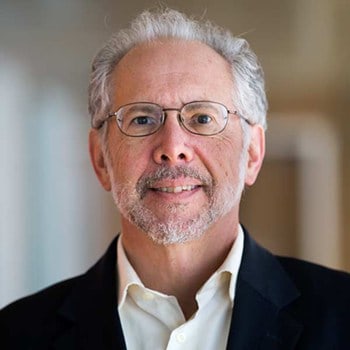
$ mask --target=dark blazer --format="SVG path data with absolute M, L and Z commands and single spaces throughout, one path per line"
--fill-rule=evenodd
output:
M 232 319 L 227 348 L 234 350 L 252 349 L 267 350 L 289 350 L 293 349 L 306 350 L 350 350 L 350 275 L 294 259 L 276 257 L 258 245 L 245 232 L 244 252 L 238 279 Z M 116 238 L 104 256 L 84 275 L 59 283 L 40 292 L 11 304 L 0 312 L 0 348 L 4 350 L 31 349 L 40 350 L 47 349 L 66 350 L 79 349 L 83 350 L 126 349 L 117 309 Z M 210 320 L 208 320 L 208 333 L 210 330 Z

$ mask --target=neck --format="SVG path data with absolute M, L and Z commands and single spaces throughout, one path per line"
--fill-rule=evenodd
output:
M 161 245 L 154 243 L 144 232 L 140 231 L 127 222 L 123 222 L 123 244 L 127 257 L 143 283 L 146 287 L 176 297 L 187 320 L 198 308 L 194 297 L 199 289 L 220 266 L 225 259 L 234 242 L 237 235 L 238 221 L 228 218 L 207 231 L 198 239 L 194 241 L 181 244 Z

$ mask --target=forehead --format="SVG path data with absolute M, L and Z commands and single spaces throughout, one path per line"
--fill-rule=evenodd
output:
M 113 95 L 115 104 L 120 104 L 141 101 L 155 102 L 163 104 L 185 103 L 194 100 L 212 99 L 218 102 L 227 103 L 232 96 L 233 83 L 231 70 L 228 62 L 212 48 L 200 42 L 170 39 L 166 39 L 140 44 L 131 49 L 116 66 L 112 76 L 114 88 Z

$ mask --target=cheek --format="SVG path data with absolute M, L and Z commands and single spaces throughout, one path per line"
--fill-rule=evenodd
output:
M 215 142 L 211 143 L 210 148 L 210 158 L 208 159 L 210 171 L 215 178 L 220 178 L 226 180 L 232 181 L 232 179 L 238 175 L 242 149 L 242 145 L 240 139 L 234 139 L 227 137 L 222 137 L 220 138 L 216 138 Z
M 115 181 L 122 182 L 129 182 L 134 183 L 141 176 L 149 162 L 150 152 L 147 147 L 145 143 L 142 139 L 134 138 L 124 138 L 110 145 L 110 152 L 113 170 Z

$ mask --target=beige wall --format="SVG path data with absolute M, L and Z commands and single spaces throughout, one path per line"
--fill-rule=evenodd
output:
M 108 196 L 103 193 L 93 176 L 87 154 L 86 137 L 89 125 L 86 107 L 86 89 L 92 56 L 113 31 L 127 24 L 139 10 L 155 5 L 156 1 L 118 1 L 114 0 L 92 1 L 24 1 L 2 0 L 0 6 L 0 95 L 2 107 L 0 111 L 1 183 L 0 216 L 0 286 L 0 305 L 55 281 L 81 272 L 97 259 L 117 230 L 117 214 Z M 169 5 L 186 12 L 204 16 L 247 38 L 260 58 L 265 69 L 270 105 L 267 160 L 255 188 L 247 190 L 243 201 L 242 220 L 256 238 L 277 253 L 306 257 L 350 271 L 350 112 L 350 48 L 348 36 L 350 32 L 350 2 L 346 0 L 199 0 L 168 1 Z M 288 135 L 292 151 L 286 149 L 278 156 L 281 147 L 277 141 L 280 133 Z M 300 141 L 305 145 L 301 152 L 297 146 Z M 331 255 L 326 252 L 328 245 L 332 246 Z M 296 133 L 288 134 L 288 125 Z M 314 161 L 321 166 L 311 168 Z M 332 255 L 335 248 L 337 257 Z

